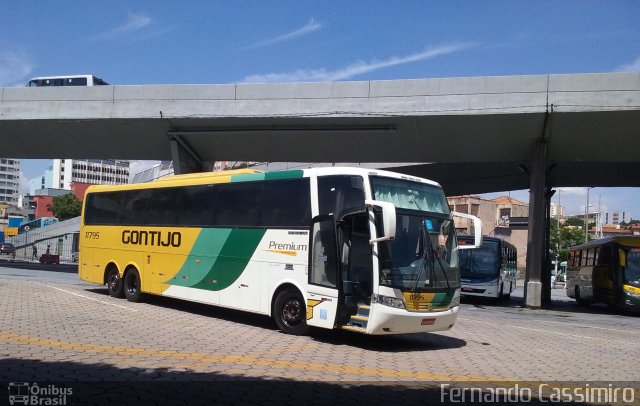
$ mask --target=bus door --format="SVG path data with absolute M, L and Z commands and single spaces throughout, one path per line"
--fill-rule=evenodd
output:
M 333 328 L 336 322 L 341 300 L 340 259 L 339 261 L 336 223 L 333 215 L 321 215 L 313 218 L 310 237 L 307 307 L 307 325 L 328 328 Z

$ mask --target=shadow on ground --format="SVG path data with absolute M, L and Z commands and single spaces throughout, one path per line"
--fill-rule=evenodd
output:
M 353 405 L 368 403 L 379 405 L 412 405 L 460 403 L 448 401 L 455 400 L 453 388 L 467 388 L 471 386 L 483 388 L 494 387 L 496 383 L 484 382 L 468 383 L 458 382 L 442 388 L 438 382 L 317 382 L 303 381 L 305 375 L 301 372 L 300 380 L 248 378 L 241 376 L 216 373 L 202 373 L 186 370 L 155 369 L 133 367 L 121 368 L 106 363 L 92 364 L 7 358 L 0 360 L 0 384 L 9 390 L 0 390 L 0 404 L 8 404 L 11 396 L 20 396 L 36 387 L 46 391 L 37 397 L 39 403 L 14 403 L 22 404 L 109 405 L 204 405 L 219 404 L 306 405 L 310 404 Z M 66 393 L 63 403 L 51 403 L 51 399 L 61 398 L 60 393 Z M 515 383 L 501 382 L 500 387 L 514 387 Z M 535 393 L 531 404 L 541 404 L 535 400 Z
M 328 330 L 316 328 L 312 328 L 309 333 L 310 337 L 317 341 L 334 345 L 345 345 L 378 352 L 398 352 L 425 351 L 458 348 L 466 345 L 466 341 L 457 338 L 440 335 L 436 333 L 409 334 L 380 336 L 367 336 L 357 333 L 340 330 Z M 277 330 L 273 320 L 266 316 L 220 307 L 165 297 L 146 295 L 143 300 L 147 303 L 157 306 L 200 315 L 201 316 L 233 322 L 271 330 Z M 86 290 L 90 292 L 108 296 L 107 290 L 103 288 L 91 288 Z
M 0 259 L 0 267 L 12 268 L 21 269 L 38 270 L 47 271 L 69 273 L 78 273 L 78 264 L 44 264 L 37 262 L 32 262 L 24 261 L 20 260 Z

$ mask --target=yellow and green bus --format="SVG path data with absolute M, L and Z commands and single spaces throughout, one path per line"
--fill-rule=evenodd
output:
M 587 305 L 591 303 L 604 303 L 615 309 L 640 312 L 640 236 L 625 235 L 627 236 L 616 236 L 595 240 L 570 248 L 569 254 L 566 287 L 566 294 L 582 305 Z
M 441 187 L 435 182 L 385 171 L 334 167 L 263 173 L 247 169 L 232 171 L 171 176 L 152 183 L 120 186 L 93 186 L 88 189 L 83 207 L 80 240 L 79 276 L 83 280 L 106 286 L 111 296 L 136 301 L 144 294 L 154 294 L 243 310 L 271 316 L 282 331 L 291 334 L 305 334 L 309 326 L 345 329 L 368 334 L 392 334 L 425 332 L 450 329 L 456 321 L 460 294 L 460 273 L 458 265 L 458 249 L 452 215 Z M 476 242 L 465 247 L 477 247 L 481 244 L 480 219 L 464 214 L 456 214 L 475 222 Z

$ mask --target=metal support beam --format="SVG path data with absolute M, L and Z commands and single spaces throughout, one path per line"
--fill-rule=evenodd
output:
M 187 142 L 178 135 L 170 134 L 169 139 L 173 163 L 174 173 L 177 175 L 197 172 L 210 171 L 212 167 L 210 162 L 203 161 L 195 151 L 191 148 Z
M 525 305 L 532 308 L 540 308 L 542 303 L 542 271 L 546 256 L 545 250 L 546 244 L 546 200 L 546 175 L 547 139 L 538 139 L 533 146 L 529 172 L 530 182 L 529 215 L 526 270 Z

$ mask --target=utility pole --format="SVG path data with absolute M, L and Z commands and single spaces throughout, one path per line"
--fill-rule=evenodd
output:
M 587 197 L 585 209 L 584 220 L 584 226 L 585 230 L 584 237 L 584 243 L 588 242 L 588 234 L 589 214 L 589 207 L 593 207 L 594 205 L 593 204 L 589 204 L 590 193 L 590 189 L 594 188 L 592 187 L 587 187 Z M 592 213 L 596 215 L 598 214 L 596 213 Z

